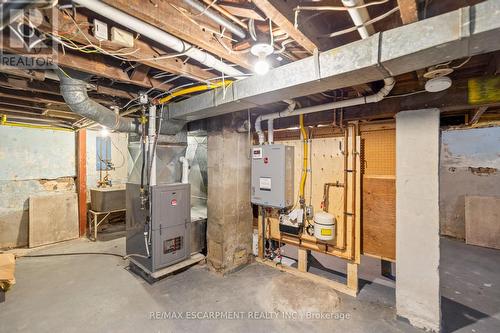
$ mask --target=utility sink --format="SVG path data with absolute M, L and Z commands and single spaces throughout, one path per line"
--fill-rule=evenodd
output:
M 94 188 L 90 189 L 91 199 L 91 210 L 98 212 L 109 211 L 125 209 L 125 198 L 126 190 L 124 186 L 111 186 L 113 187 L 99 188 Z

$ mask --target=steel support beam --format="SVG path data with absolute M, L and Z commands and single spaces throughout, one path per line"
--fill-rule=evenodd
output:
M 170 115 L 174 118 L 191 120 L 196 120 L 232 112 L 329 90 L 352 86 L 379 80 L 390 75 L 395 76 L 451 60 L 500 50 L 500 1 L 489 0 L 470 7 L 466 7 L 441 15 L 373 35 L 368 38 L 345 45 L 274 69 L 264 76 L 254 76 L 234 82 L 227 90 L 218 89 L 201 94 L 168 106 Z

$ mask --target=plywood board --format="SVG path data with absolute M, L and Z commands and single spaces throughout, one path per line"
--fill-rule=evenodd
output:
M 395 149 L 396 141 L 394 128 L 380 128 L 374 127 L 361 133 L 362 141 L 363 188 L 362 205 L 362 254 L 395 261 L 395 236 L 396 228 L 395 219 L 396 207 L 395 172 L 396 156 Z
M 306 204 L 312 203 L 315 212 L 322 210 L 321 205 L 323 201 L 324 183 L 344 182 L 344 151 L 343 137 L 324 138 L 312 139 L 310 143 L 311 163 L 308 168 L 313 171 L 307 176 L 305 192 Z M 343 230 L 342 226 L 343 210 L 343 188 L 330 187 L 329 196 L 329 213 L 335 216 L 339 231 L 335 240 L 323 242 L 330 245 L 318 244 L 315 238 L 304 233 L 300 238 L 301 245 L 308 249 L 345 258 L 349 258 L 351 254 L 351 242 L 347 242 L 346 250 L 336 250 L 333 246 L 343 247 Z M 301 140 L 279 141 L 279 144 L 294 146 L 294 191 L 298 193 L 302 168 L 303 152 Z M 267 231 L 267 237 L 278 239 L 291 244 L 298 245 L 299 239 L 280 234 L 277 214 L 267 219 L 270 226 Z M 354 261 L 359 262 L 360 233 L 359 226 L 353 237 L 351 224 L 359 224 L 360 214 L 360 205 L 357 203 L 354 222 L 352 217 L 348 217 L 347 226 L 347 240 L 354 238 L 357 245 Z M 360 172 L 356 172 L 355 176 L 356 190 L 356 202 L 360 203 Z M 349 173 L 348 182 L 348 211 L 351 211 L 351 194 L 353 177 Z M 352 141 L 350 136 L 348 151 L 349 155 L 352 150 Z M 360 150 L 360 139 L 358 135 L 356 152 Z M 359 153 L 356 155 L 358 171 L 360 164 Z M 350 154 L 348 169 L 352 168 L 351 163 L 351 156 Z
M 492 248 L 500 249 L 500 197 L 468 196 L 465 197 L 465 215 L 466 237 L 466 243 L 468 244 Z
M 29 247 L 34 247 L 66 240 L 77 238 L 79 237 L 78 222 L 78 212 L 77 197 L 76 193 L 59 193 L 51 195 L 38 195 L 30 196 L 29 201 Z
M 381 178 L 370 178 L 365 175 L 363 185 L 363 208 L 362 231 L 362 253 L 386 259 L 395 260 L 395 239 L 396 223 L 395 219 L 396 207 L 395 177 Z

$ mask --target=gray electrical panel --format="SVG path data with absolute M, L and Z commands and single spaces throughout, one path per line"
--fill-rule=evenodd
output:
M 258 205 L 279 208 L 284 208 L 292 206 L 294 202 L 294 147 L 280 144 L 272 144 L 252 147 L 251 192 L 251 203 Z
M 138 256 L 132 256 L 131 260 L 142 268 L 150 272 L 154 272 L 160 269 L 189 258 L 191 254 L 191 228 L 190 185 L 178 183 L 152 186 L 150 188 L 151 201 L 149 225 L 145 223 L 148 213 L 148 209 L 141 209 L 139 185 L 127 183 L 126 196 L 127 214 L 126 219 L 127 233 L 126 244 L 127 254 L 138 254 L 147 257 L 146 241 L 150 250 L 150 258 L 145 258 Z M 145 241 L 144 232 L 148 230 L 148 237 Z M 145 224 L 149 226 L 145 229 Z

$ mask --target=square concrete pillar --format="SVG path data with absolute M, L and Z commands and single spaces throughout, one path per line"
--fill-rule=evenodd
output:
M 396 116 L 396 257 L 397 261 L 396 270 L 396 306 L 398 316 L 407 320 L 414 326 L 437 332 L 440 330 L 440 320 L 439 259 L 440 255 L 439 242 L 439 168 L 440 136 L 439 121 L 440 117 L 438 109 L 420 110 L 399 112 Z
M 253 232 L 252 219 L 253 219 L 250 201 L 250 138 L 247 132 L 240 133 L 236 130 L 246 118 L 246 114 L 231 114 L 208 119 L 208 189 L 207 252 L 207 262 L 210 268 L 221 273 L 228 273 L 249 262 L 252 254 L 252 236 Z

